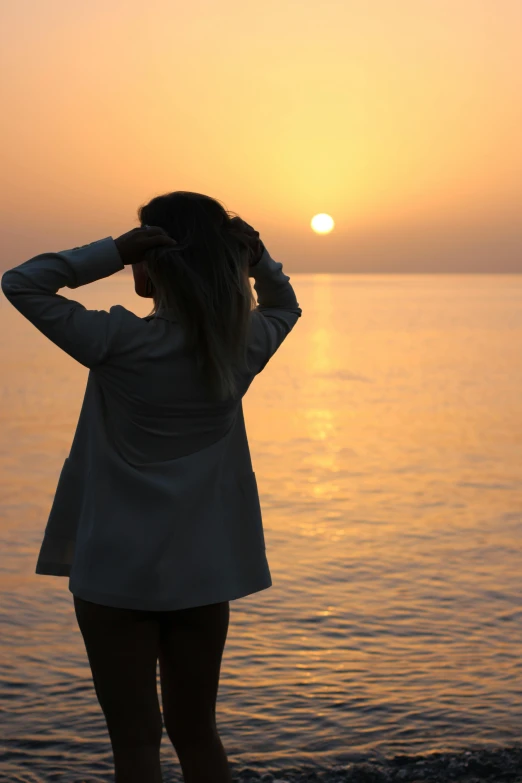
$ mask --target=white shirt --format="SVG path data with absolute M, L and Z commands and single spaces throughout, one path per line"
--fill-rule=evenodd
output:
M 183 348 L 183 329 L 166 309 L 142 319 L 119 304 L 109 310 L 87 310 L 82 304 L 57 294 L 61 287 L 75 288 L 109 276 L 125 267 L 111 236 L 75 249 L 40 254 L 4 273 L 1 280 L 2 290 L 13 306 L 52 342 L 89 369 L 86 390 L 72 446 L 62 468 L 37 561 L 36 574 L 69 576 L 69 591 L 83 599 L 109 606 L 147 610 L 172 610 L 236 599 L 272 586 L 267 559 L 256 476 L 253 470 L 243 416 L 242 399 L 256 374 L 261 371 L 295 325 L 302 312 L 288 277 L 265 249 L 259 262 L 250 269 L 259 305 L 252 312 L 247 354 L 252 372 L 240 374 L 240 399 L 215 403 L 196 372 L 196 358 Z

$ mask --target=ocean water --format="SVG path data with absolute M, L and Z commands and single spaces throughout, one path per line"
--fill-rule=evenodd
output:
M 243 400 L 253 463 L 259 486 L 273 587 L 231 603 L 230 628 L 223 658 L 217 708 L 218 726 L 235 776 L 284 776 L 304 770 L 333 776 L 352 762 L 385 760 L 396 755 L 504 748 L 520 740 L 522 731 L 522 275 L 293 275 L 291 279 L 304 315 Z M 61 466 L 70 449 L 88 371 L 48 341 L 2 297 L 0 301 L 1 406 L 0 475 L 1 548 L 0 781 L 111 781 L 112 753 L 103 715 L 97 701 L 66 578 L 35 575 L 34 568 Z M 119 302 L 143 317 L 151 304 L 135 296 L 131 276 L 123 272 L 86 287 L 60 292 L 98 310 Z M 181 781 L 180 766 L 165 733 L 161 750 L 165 781 Z

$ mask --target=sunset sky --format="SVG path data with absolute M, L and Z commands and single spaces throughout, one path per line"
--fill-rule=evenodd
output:
M 127 2 L 60 0 L 19 0 L 4 4 L 0 16 L 3 120 L 0 272 L 39 253 L 70 248 L 110 235 L 115 237 L 137 225 L 136 208 L 156 194 L 179 189 L 211 194 L 256 227 L 272 255 L 291 272 L 522 272 L 522 45 L 522 4 L 521 0 L 324 0 L 317 2 L 280 0 L 215 2 L 211 0 Z M 314 234 L 309 223 L 318 212 L 332 215 L 336 228 L 326 236 Z

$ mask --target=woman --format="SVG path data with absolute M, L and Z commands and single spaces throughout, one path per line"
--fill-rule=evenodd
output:
M 217 731 L 215 713 L 221 662 L 228 629 L 230 601 L 269 588 L 272 583 L 266 555 L 259 497 L 244 424 L 242 397 L 302 315 L 283 265 L 273 260 L 253 228 L 206 195 L 177 191 L 155 197 L 137 211 L 141 227 L 70 250 L 39 255 L 4 273 L 1 288 L 14 307 L 60 348 L 89 369 L 84 400 L 70 452 L 62 468 L 36 566 L 36 574 L 68 576 L 76 614 L 90 664 L 95 691 L 106 720 L 114 756 L 116 783 L 155 783 L 161 781 L 160 758 L 162 719 L 156 685 L 156 666 L 159 659 L 163 719 L 187 783 L 221 783 L 232 780 L 227 758 Z M 152 312 L 143 319 L 118 304 L 106 311 L 90 310 L 56 292 L 65 286 L 73 289 L 121 270 L 132 264 L 136 294 L 154 299 Z M 248 277 L 253 277 L 257 304 Z

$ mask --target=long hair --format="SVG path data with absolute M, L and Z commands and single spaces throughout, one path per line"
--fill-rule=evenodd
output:
M 160 307 L 167 307 L 182 325 L 187 336 L 187 347 L 195 353 L 198 370 L 212 393 L 222 400 L 238 395 L 236 370 L 249 370 L 247 359 L 247 341 L 251 311 L 256 305 L 248 273 L 251 250 L 248 237 L 231 221 L 235 214 L 224 208 L 218 200 L 202 194 L 184 191 L 176 191 L 155 197 L 137 210 L 141 225 L 159 226 L 177 242 L 176 246 L 155 248 L 146 252 L 143 263 L 149 278 L 154 305 L 149 315 L 154 315 Z

